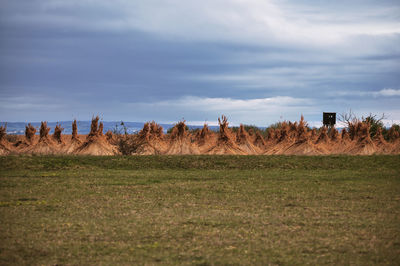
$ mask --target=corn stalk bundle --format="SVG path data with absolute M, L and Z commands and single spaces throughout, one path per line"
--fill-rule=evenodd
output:
M 77 123 L 76 119 L 75 119 L 72 124 L 72 134 L 71 138 L 77 140 L 78 140 L 78 136 Z
M 62 143 L 62 139 L 61 137 L 62 131 L 65 129 L 60 126 L 62 125 L 57 124 L 54 129 L 53 138 L 55 140 L 59 143 Z
M 34 136 L 36 132 L 36 128 L 34 127 L 29 123 L 26 127 L 25 132 L 25 137 L 27 141 L 27 142 L 31 143 L 33 140 Z
M 5 139 L 7 130 L 5 129 L 7 129 L 7 125 L 3 125 L 5 126 L 0 126 L 0 141 L 4 141 Z

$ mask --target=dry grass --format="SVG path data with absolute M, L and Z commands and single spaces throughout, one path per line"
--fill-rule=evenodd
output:
M 72 124 L 72 139 L 78 140 L 78 136 L 77 123 L 76 119 L 75 119 Z
M 103 122 L 100 122 L 98 130 L 98 134 L 99 136 L 103 136 L 103 131 L 104 127 Z
M 32 142 L 36 132 L 36 128 L 34 127 L 30 124 L 29 123 L 26 127 L 25 133 L 25 137 L 27 141 L 28 142 Z
M 48 150 L 53 154 L 120 155 L 121 154 L 128 155 L 138 154 L 142 155 L 161 154 L 192 154 L 261 155 L 265 154 L 272 155 L 282 154 L 289 155 L 318 155 L 341 154 L 361 155 L 382 154 L 400 154 L 400 140 L 398 127 L 394 126 L 386 133 L 379 127 L 374 129 L 374 138 L 370 137 L 370 123 L 355 121 L 349 123 L 349 130 L 343 130 L 340 134 L 336 128 L 323 127 L 318 130 L 309 128 L 303 117 L 297 122 L 284 121 L 275 125 L 267 130 L 260 130 L 253 126 L 246 126 L 242 124 L 237 128 L 230 128 L 227 117 L 218 118 L 219 126 L 219 132 L 212 132 L 206 124 L 201 130 L 190 131 L 184 121 L 179 121 L 165 136 L 162 126 L 153 121 L 145 123 L 142 130 L 137 134 L 128 134 L 113 136 L 111 131 L 103 134 L 104 126 L 97 116 L 92 118 L 91 129 L 84 142 L 79 139 L 85 140 L 83 136 L 78 136 L 76 119 L 72 125 L 72 136 L 69 140 L 61 136 L 62 129 L 58 124 L 55 128 L 53 136 L 50 140 L 48 136 L 50 129 L 45 121 L 41 123 L 39 143 L 45 142 L 49 145 L 53 145 L 51 149 L 38 149 L 30 147 L 37 144 L 35 137 L 36 129 L 29 124 L 26 128 L 26 141 L 18 140 L 7 148 L 7 154 L 29 154 L 44 153 Z M 64 145 L 54 145 L 54 140 L 58 143 Z
M 7 130 L 7 125 L 3 125 L 5 126 L 0 126 L 0 141 L 4 140 L 5 138 L 6 140 Z
M 56 142 L 61 143 L 62 143 L 62 137 L 61 139 L 62 130 L 63 132 L 64 128 L 62 128 L 58 123 L 54 129 L 53 138 Z
M 97 137 L 99 134 L 98 124 L 99 120 L 99 116 L 95 116 L 97 117 L 92 118 L 91 124 L 91 128 L 89 133 L 88 136 L 89 137 Z
M 49 138 L 48 137 L 48 136 L 50 129 L 51 128 L 47 127 L 47 122 L 41 122 L 40 131 L 40 140 L 45 139 Z
M 399 131 L 396 130 L 394 126 L 393 126 L 389 129 L 388 134 L 389 140 L 394 141 L 398 140 L 400 137 Z

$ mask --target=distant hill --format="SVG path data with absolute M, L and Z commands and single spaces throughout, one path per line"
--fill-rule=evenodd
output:
M 25 131 L 25 126 L 29 123 L 23 122 L 7 122 L 7 130 L 7 134 L 12 134 L 23 135 Z M 104 134 L 107 130 L 124 132 L 124 128 L 121 124 L 121 121 L 102 121 L 104 125 Z M 137 132 L 143 128 L 144 122 L 124 122 L 125 127 L 126 127 L 129 134 Z M 90 131 L 90 127 L 91 121 L 78 121 L 78 134 L 88 134 Z M 72 121 L 61 121 L 57 123 L 64 128 L 63 134 L 72 134 Z M 50 133 L 52 134 L 57 122 L 48 122 L 48 125 L 51 129 Z M 161 124 L 165 132 L 170 128 L 174 126 L 174 124 Z M 38 129 L 40 128 L 40 122 L 31 122 L 31 124 Z M 189 129 L 202 128 L 202 126 L 196 126 L 188 125 Z M 210 130 L 218 130 L 219 126 L 210 126 Z M 0 122 L 3 126 L 6 122 Z

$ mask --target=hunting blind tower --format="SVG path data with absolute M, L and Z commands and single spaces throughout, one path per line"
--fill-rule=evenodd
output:
M 324 112 L 323 113 L 323 125 L 329 127 L 333 127 L 336 123 L 336 113 Z

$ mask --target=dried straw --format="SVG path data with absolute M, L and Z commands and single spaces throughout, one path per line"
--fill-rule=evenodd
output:
M 77 140 L 78 140 L 78 134 L 77 127 L 77 123 L 76 119 L 75 119 L 72 124 L 72 139 Z
M 35 134 L 36 132 L 36 128 L 34 127 L 29 123 L 26 127 L 25 134 L 26 139 L 28 142 L 32 142 Z
M 139 131 L 138 135 L 140 139 L 145 139 L 149 140 L 150 138 L 150 123 L 148 122 L 146 122 L 143 127 L 143 129 Z
M 103 136 L 103 131 L 104 127 L 103 122 L 100 122 L 98 130 L 98 134 L 99 136 Z
M 228 127 L 229 124 L 226 116 L 222 115 L 221 118 L 222 119 L 218 118 L 219 126 L 220 126 L 219 137 L 219 141 L 225 142 L 228 143 L 233 143 L 233 137 L 231 132 L 229 128 Z
M 108 130 L 105 135 L 107 139 L 108 140 L 112 140 L 113 138 L 113 134 L 111 130 Z
M 0 126 L 0 141 L 4 140 L 6 136 L 7 128 L 7 124 L 3 125 L 5 126 Z
M 99 135 L 98 124 L 99 120 L 99 116 L 95 116 L 97 117 L 92 118 L 91 125 L 91 129 L 89 135 L 88 133 L 88 137 L 94 137 Z
M 57 124 L 55 127 L 53 135 L 53 137 L 58 143 L 62 143 L 62 139 L 61 137 L 62 131 L 65 129 L 60 126 L 62 125 Z
M 187 136 L 188 134 L 186 127 L 185 120 L 183 120 L 174 125 L 174 127 L 172 129 L 171 135 L 171 139 L 181 139 Z
M 255 137 L 254 144 L 260 147 L 260 146 L 262 147 L 266 145 L 265 139 L 264 138 L 258 130 L 255 134 Z
M 163 127 L 155 122 L 156 121 L 152 121 L 150 124 L 150 133 L 152 137 L 159 138 L 163 138 L 164 134 L 163 131 Z
M 400 134 L 399 133 L 393 125 L 389 130 L 387 136 L 388 134 L 388 137 L 390 141 L 394 141 L 398 139 L 400 136 L 399 136 Z
M 41 122 L 40 131 L 40 140 L 47 139 L 48 137 L 48 136 L 50 129 L 51 128 L 47 127 L 47 123 L 46 121 L 42 122 L 44 121 Z
M 324 126 L 320 129 L 320 133 L 319 135 L 316 143 L 325 143 L 329 142 L 329 137 L 327 133 L 328 130 L 326 126 Z
M 337 141 L 339 138 L 339 134 L 338 130 L 334 127 L 332 129 L 331 127 L 330 136 L 331 140 L 333 141 Z
M 383 136 L 382 132 L 382 128 L 380 127 L 378 127 L 375 135 L 374 138 L 375 141 L 381 144 L 385 144 L 386 142 Z
M 347 130 L 344 128 L 343 130 L 342 128 L 341 135 L 342 141 L 348 141 L 350 140 L 350 136 Z
M 307 124 L 304 120 L 303 114 L 302 116 L 301 114 L 301 119 L 297 127 L 297 141 L 300 142 L 304 142 L 308 140 Z
M 246 131 L 243 124 L 240 124 L 239 130 L 237 131 L 236 140 L 237 143 L 242 144 L 246 143 L 248 141 L 249 135 Z

